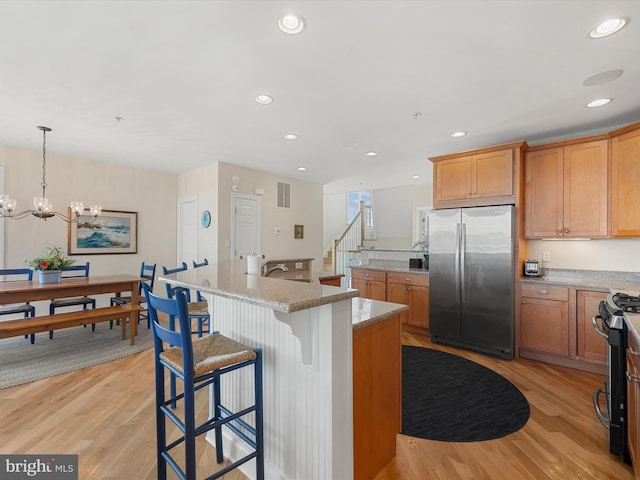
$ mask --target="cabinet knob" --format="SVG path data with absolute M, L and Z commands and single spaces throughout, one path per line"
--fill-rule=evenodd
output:
M 407 282 L 411 282 L 411 279 L 410 278 L 406 278 L 405 281 Z
M 562 229 L 561 229 L 557 230 L 558 235 L 559 234 L 562 234 L 563 233 Z
M 549 293 L 547 291 L 547 290 L 542 289 L 544 290 L 539 290 L 539 292 L 538 293 L 542 295 Z
M 564 233 L 569 233 L 569 229 L 568 228 L 564 230 Z
M 526 301 L 522 300 L 521 302 L 522 304 L 526 304 Z

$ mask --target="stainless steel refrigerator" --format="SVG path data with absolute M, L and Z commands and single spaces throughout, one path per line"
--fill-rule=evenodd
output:
M 474 350 L 508 359 L 514 358 L 514 208 L 510 205 L 495 206 L 434 210 L 429 213 L 429 236 L 430 310 L 429 327 L 432 341 Z

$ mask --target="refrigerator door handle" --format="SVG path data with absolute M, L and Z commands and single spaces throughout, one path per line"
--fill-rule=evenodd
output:
M 465 279 L 465 267 L 466 263 L 465 259 L 466 247 L 466 224 L 463 223 L 460 238 L 460 259 L 459 261 L 460 281 L 461 302 L 466 302 Z
M 459 222 L 456 226 L 456 245 L 454 257 L 454 277 L 456 294 L 456 298 L 459 299 L 461 294 L 460 289 L 460 245 L 461 229 L 461 225 Z

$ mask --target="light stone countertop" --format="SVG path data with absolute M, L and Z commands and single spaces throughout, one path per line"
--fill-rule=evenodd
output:
M 366 327 L 388 318 L 409 310 L 407 305 L 392 303 L 368 299 L 360 297 L 352 298 L 352 315 L 353 329 L 355 330 Z
M 429 270 L 425 270 L 424 268 L 409 268 L 409 262 L 395 262 L 383 263 L 372 263 L 364 265 L 351 266 L 350 268 L 353 270 L 357 269 L 389 272 L 406 273 L 416 274 L 429 275 Z
M 345 290 L 338 287 L 323 285 L 319 283 L 319 278 L 332 278 L 331 274 L 308 272 L 305 278 L 296 278 L 289 280 L 281 278 L 263 277 L 246 274 L 246 261 L 240 260 L 233 260 L 210 265 L 168 275 L 160 275 L 159 280 L 175 285 L 256 305 L 286 313 L 290 313 L 353 298 L 359 296 L 359 292 L 354 289 Z

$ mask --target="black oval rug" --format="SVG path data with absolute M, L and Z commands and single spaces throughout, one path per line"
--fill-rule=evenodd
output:
M 496 439 L 517 431 L 525 425 L 530 415 L 530 408 L 527 400 L 517 387 L 497 373 L 481 365 L 461 357 L 437 350 L 403 345 L 402 400 L 402 433 L 409 436 L 449 442 L 469 442 Z

